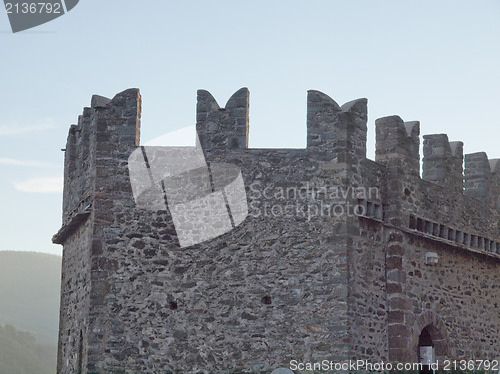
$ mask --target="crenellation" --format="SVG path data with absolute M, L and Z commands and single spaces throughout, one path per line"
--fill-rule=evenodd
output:
M 353 155 L 352 164 L 359 164 L 362 159 L 366 158 L 367 128 L 368 111 L 367 106 L 367 98 L 359 98 L 346 103 L 341 106 L 342 115 L 350 125 L 347 129 L 348 138 L 350 138 L 351 144 L 347 143 L 345 151 L 349 152 Z
M 464 143 L 460 141 L 451 141 L 449 142 L 452 156 L 459 158 L 459 159 L 462 158 L 462 165 L 463 163 L 463 147 Z
M 319 91 L 309 90 L 307 98 L 307 149 L 312 151 L 312 155 L 326 161 L 332 160 L 349 165 L 358 165 L 361 160 L 366 157 L 367 121 L 367 100 L 363 98 L 351 101 L 346 103 L 341 107 L 329 96 Z
M 408 166 L 411 171 L 411 175 L 420 175 L 420 149 L 419 151 L 420 143 L 420 121 L 408 121 L 403 123 L 404 124 L 408 137 L 408 141 L 407 145 L 408 149 L 408 153 L 410 157 L 407 162 L 408 162 Z M 417 174 L 415 174 L 415 170 L 419 170 Z M 419 157 L 415 157 L 416 154 Z
M 423 166 L 423 172 L 422 179 L 435 183 L 456 193 L 462 193 L 464 188 L 463 175 L 463 142 L 449 142 L 447 134 L 433 134 L 424 136 L 423 153 L 424 151 Z
M 489 162 L 491 170 L 492 173 L 496 174 L 500 174 L 500 159 L 490 159 Z
M 103 108 L 107 106 L 111 101 L 111 99 L 98 95 L 93 95 L 91 99 L 91 108 L 95 109 L 98 108 Z
M 420 122 L 418 121 L 408 121 L 403 123 L 407 132 L 408 137 L 412 137 L 413 139 L 418 138 L 419 138 L 420 132 Z
M 490 192 L 491 172 L 491 168 L 486 152 L 476 152 L 478 153 L 466 154 L 465 157 L 465 193 L 466 195 L 486 202 Z
M 77 134 L 77 142 L 76 146 L 78 150 L 79 168 L 83 171 L 88 169 L 88 164 L 90 161 L 89 157 L 90 155 L 90 138 L 92 130 L 91 127 L 91 118 L 92 108 L 84 108 L 83 115 L 79 116 Z
M 140 96 L 137 89 L 130 89 L 116 95 L 112 100 L 95 94 L 92 96 L 91 107 L 85 107 L 78 119 L 78 124 L 70 126 L 65 152 L 63 211 L 63 219 L 69 222 L 74 211 L 83 201 L 87 201 L 95 187 L 94 183 L 96 176 L 100 177 L 106 168 L 112 169 L 112 165 L 106 159 L 121 145 L 127 147 L 139 145 L 140 129 L 139 121 L 140 115 Z
M 328 142 L 328 133 L 333 131 L 332 123 L 337 115 L 341 110 L 339 105 L 331 98 L 327 95 L 321 92 L 313 90 L 309 90 L 307 97 L 307 148 L 320 150 L 326 147 Z
M 205 152 L 209 152 L 213 150 L 241 149 L 248 148 L 249 122 L 249 90 L 246 88 L 241 88 L 229 98 L 227 102 L 225 108 L 221 108 L 211 94 L 205 90 L 199 90 L 197 97 L 197 120 L 196 127 L 199 140 Z
M 68 133 L 67 142 L 65 150 L 65 165 L 69 173 L 73 172 L 76 168 L 76 152 L 77 154 L 76 145 L 76 141 L 78 125 L 71 125 Z
M 489 162 L 491 170 L 491 182 L 490 193 L 492 206 L 495 207 L 500 212 L 500 159 L 490 159 Z
M 102 120 L 97 122 L 98 126 L 104 119 L 109 121 L 105 129 L 111 136 L 114 143 L 122 144 L 128 146 L 138 146 L 140 142 L 140 128 L 141 106 L 141 97 L 139 89 L 128 89 L 114 96 L 106 107 L 106 114 L 97 112 L 97 117 Z M 98 128 L 98 131 L 104 131 L 104 128 Z
M 413 176 L 420 176 L 420 156 L 419 151 L 420 141 L 419 137 L 420 133 L 420 123 L 417 121 L 404 122 L 398 115 L 380 118 L 376 120 L 376 162 L 384 165 L 390 168 L 400 170 L 402 173 Z
M 63 217 L 74 208 L 80 195 L 78 188 L 80 184 L 77 180 L 80 178 L 75 178 L 79 171 L 82 171 L 81 164 L 81 149 L 79 149 L 81 134 L 81 125 L 87 117 L 79 116 L 78 125 L 71 125 L 68 134 L 65 151 L 64 172 L 64 185 L 63 208 Z

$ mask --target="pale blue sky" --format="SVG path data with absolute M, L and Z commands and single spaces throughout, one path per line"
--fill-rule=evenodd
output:
M 222 106 L 239 87 L 248 86 L 251 92 L 250 147 L 305 147 L 306 90 L 313 89 L 323 91 L 340 103 L 361 97 L 368 97 L 369 119 L 369 157 L 374 158 L 374 119 L 398 113 L 404 120 L 421 120 L 422 133 L 447 133 L 451 140 L 464 140 L 466 153 L 486 151 L 490 158 L 500 158 L 498 110 L 500 99 L 500 0 L 462 1 L 275 0 L 231 1 L 207 0 L 199 1 L 80 0 L 79 5 L 63 17 L 25 32 L 12 35 L 5 10 L 0 9 L 1 76 L 0 159 L 1 227 L 0 250 L 31 250 L 60 254 L 62 247 L 51 244 L 50 239 L 60 226 L 61 193 L 50 192 L 62 174 L 63 152 L 69 125 L 75 122 L 94 93 L 110 97 L 126 88 L 139 87 L 143 96 L 142 142 L 195 123 L 196 89 L 209 89 Z

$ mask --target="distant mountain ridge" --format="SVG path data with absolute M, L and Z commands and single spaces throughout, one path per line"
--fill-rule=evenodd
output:
M 39 343 L 57 345 L 61 270 L 61 256 L 32 252 L 0 251 L 0 324 L 14 325 L 17 329 L 29 331 Z
M 17 330 L 11 325 L 4 326 L 0 325 L 0 373 L 5 374 L 54 374 L 56 370 L 56 346 L 37 344 L 34 337 L 30 333 Z

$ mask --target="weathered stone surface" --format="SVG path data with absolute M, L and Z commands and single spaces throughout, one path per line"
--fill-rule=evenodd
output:
M 423 174 L 422 179 L 433 182 L 451 190 L 452 193 L 461 193 L 464 188 L 463 161 L 463 142 L 449 142 L 447 134 L 424 135 L 424 145 Z
M 288 368 L 290 361 L 354 360 L 416 362 L 420 332 L 428 327 L 439 359 L 496 359 L 498 355 L 500 282 L 499 165 L 482 153 L 466 157 L 465 195 L 460 189 L 461 144 L 451 143 L 442 135 L 427 137 L 424 152 L 425 181 L 419 177 L 419 124 L 393 116 L 377 120 L 377 162 L 366 159 L 366 99 L 355 100 L 340 106 L 322 92 L 308 92 L 308 149 L 247 149 L 249 90 L 239 89 L 222 109 L 207 91 L 198 90 L 197 129 L 207 162 L 229 163 L 240 167 L 246 189 L 249 215 L 238 227 L 212 240 L 181 249 L 168 204 L 159 197 L 146 210 L 134 202 L 127 161 L 139 145 L 141 100 L 138 90 L 131 88 L 107 102 L 94 98 L 92 108 L 85 108 L 77 126 L 70 127 L 65 158 L 65 180 L 62 236 L 57 236 L 64 246 L 58 373 L 271 373 L 275 368 Z M 438 253 L 439 262 L 432 266 L 424 264 L 426 251 Z M 75 224 L 74 216 L 88 211 L 88 218 Z M 161 158 L 162 148 L 145 154 Z M 144 179 L 151 172 L 144 168 Z

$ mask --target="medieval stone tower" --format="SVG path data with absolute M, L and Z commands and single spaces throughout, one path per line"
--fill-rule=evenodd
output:
M 52 241 L 64 245 L 58 360 L 58 373 L 268 373 L 279 367 L 291 367 L 290 362 L 341 362 L 348 359 L 376 362 L 418 362 L 420 346 L 433 347 L 437 359 L 498 359 L 500 355 L 500 160 L 488 160 L 486 153 L 465 154 L 465 169 L 462 142 L 450 142 L 445 134 L 423 136 L 423 174 L 420 178 L 419 122 L 405 122 L 397 115 L 376 120 L 376 161 L 366 159 L 367 99 L 354 100 L 341 106 L 321 92 L 309 91 L 307 102 L 307 149 L 248 149 L 249 91 L 244 88 L 234 94 L 223 109 L 207 91 L 198 90 L 197 131 L 207 164 L 225 162 L 239 167 L 246 190 L 248 216 L 227 233 L 197 244 L 181 246 L 167 201 L 162 209 L 143 209 L 134 199 L 129 173 L 128 157 L 139 147 L 141 100 L 138 89 L 125 90 L 110 100 L 97 95 L 70 129 L 65 154 L 63 225 Z M 145 171 L 151 168 L 155 153 L 143 147 Z

